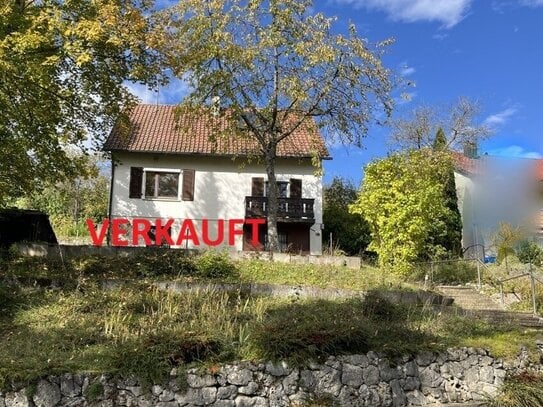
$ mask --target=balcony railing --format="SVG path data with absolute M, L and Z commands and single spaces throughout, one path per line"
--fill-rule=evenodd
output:
M 314 220 L 314 199 L 300 198 L 278 198 L 278 219 L 291 220 Z M 267 217 L 268 213 L 268 201 L 267 197 L 251 196 L 247 196 L 245 200 L 246 218 L 254 218 Z

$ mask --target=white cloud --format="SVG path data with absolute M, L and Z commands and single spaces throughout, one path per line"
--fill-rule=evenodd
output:
M 421 21 L 429 21 L 442 23 L 445 27 L 449 28 L 459 23 L 465 16 L 470 7 L 472 0 L 335 0 L 336 2 L 376 10 L 384 11 L 392 19 L 396 21 L 412 22 Z M 543 0 L 533 0 L 537 2 Z
M 511 117 L 515 115 L 517 111 L 517 108 L 509 107 L 497 113 L 491 115 L 486 118 L 484 122 L 486 125 L 494 127 L 501 126 L 507 123 Z
M 415 73 L 416 71 L 416 69 L 407 65 L 406 63 L 400 65 L 400 75 L 404 77 L 409 76 Z
M 131 93 L 140 99 L 142 103 L 155 104 L 153 103 L 166 104 L 179 104 L 185 95 L 186 96 L 189 91 L 189 87 L 187 82 L 173 77 L 166 86 L 161 86 L 158 91 L 151 90 L 145 85 L 130 83 L 125 83 L 125 85 Z
M 432 38 L 436 40 L 443 40 L 448 37 L 448 34 L 446 33 L 437 33 L 433 35 Z
M 494 149 L 487 151 L 490 155 L 506 157 L 524 158 L 539 159 L 543 158 L 543 156 L 541 153 L 533 151 L 528 151 L 522 147 L 517 145 L 513 145 Z
M 521 5 L 533 7 L 543 6 L 543 0 L 521 0 L 519 1 Z

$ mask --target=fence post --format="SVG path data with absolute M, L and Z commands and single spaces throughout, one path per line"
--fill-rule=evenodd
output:
M 478 258 L 476 261 L 477 266 L 478 284 L 478 289 L 480 292 L 481 288 L 481 276 L 480 265 L 480 261 Z
M 530 262 L 529 269 L 531 284 L 532 301 L 533 311 L 533 315 L 537 317 L 537 306 L 536 299 L 535 280 L 533 274 L 532 268 L 532 264 Z

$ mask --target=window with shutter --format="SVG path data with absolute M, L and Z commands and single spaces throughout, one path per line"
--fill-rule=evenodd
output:
M 195 171 L 191 169 L 184 169 L 183 172 L 182 201 L 194 201 L 194 191 L 195 175 Z
M 302 180 L 300 179 L 290 179 L 290 198 L 302 198 Z
M 130 167 L 129 195 L 129 198 L 141 199 L 142 195 L 143 167 Z
M 264 196 L 264 178 L 260 178 L 254 177 L 256 178 L 252 178 L 252 189 L 251 196 L 259 197 Z

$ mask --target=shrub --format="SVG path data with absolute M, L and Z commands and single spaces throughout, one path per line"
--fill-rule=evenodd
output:
M 85 395 L 90 402 L 94 402 L 99 400 L 99 399 L 103 397 L 104 393 L 104 387 L 102 383 L 98 381 L 96 381 L 88 385 L 85 391 Z
M 237 270 L 236 266 L 232 261 L 227 253 L 225 252 L 206 251 L 195 259 L 196 272 L 202 277 L 209 278 L 220 278 L 233 276 Z
M 533 242 L 524 241 L 519 244 L 517 251 L 517 256 L 520 261 L 525 264 L 531 263 L 539 267 L 543 264 L 543 249 Z
M 429 263 L 419 264 L 416 269 L 410 277 L 413 281 L 424 281 L 426 274 L 431 278 L 433 283 L 438 284 L 463 284 L 477 281 L 477 268 L 475 264 L 459 260 L 458 261 L 452 260 L 449 262 L 435 262 L 433 266 Z

